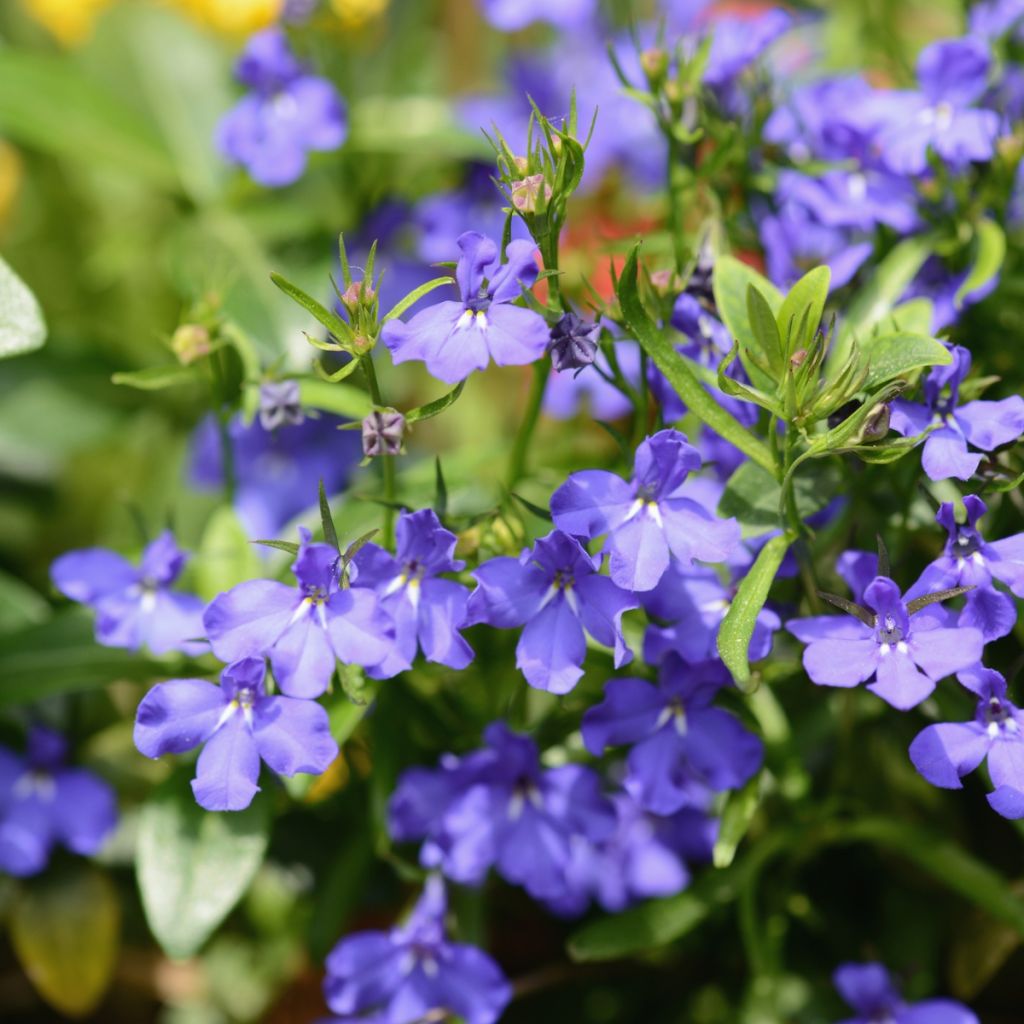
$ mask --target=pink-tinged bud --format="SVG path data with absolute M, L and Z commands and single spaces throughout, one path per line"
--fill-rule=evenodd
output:
M 180 362 L 184 365 L 188 365 L 210 353 L 211 349 L 211 339 L 208 329 L 198 324 L 182 324 L 175 331 L 171 340 L 171 347 Z
M 354 316 L 357 309 L 361 306 L 371 305 L 375 298 L 375 292 L 365 281 L 353 282 L 346 289 L 341 297 L 341 302 L 350 315 Z
M 642 69 L 651 83 L 659 83 L 667 73 L 669 65 L 669 56 L 662 48 L 653 47 L 643 51 L 640 55 L 640 61 Z
M 522 213 L 533 213 L 537 211 L 541 195 L 543 195 L 545 206 L 552 196 L 552 190 L 545 180 L 543 174 L 536 174 L 512 183 L 511 190 L 511 200 L 515 209 Z

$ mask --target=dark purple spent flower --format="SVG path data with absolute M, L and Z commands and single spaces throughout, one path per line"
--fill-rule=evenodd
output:
M 571 369 L 578 369 L 591 365 L 596 358 L 601 327 L 599 323 L 588 324 L 573 313 L 565 313 L 551 329 L 548 347 L 554 371 L 561 372 Z
M 368 457 L 385 456 L 394 456 L 402 453 L 406 426 L 406 421 L 403 414 L 394 409 L 373 410 L 362 422 L 362 442 L 364 455 Z
M 305 418 L 301 405 L 299 381 L 295 380 L 266 381 L 260 386 L 259 403 L 259 422 L 265 430 L 271 431 L 283 426 L 292 426 L 301 424 Z

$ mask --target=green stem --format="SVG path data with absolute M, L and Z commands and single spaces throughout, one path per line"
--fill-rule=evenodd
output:
M 213 378 L 211 393 L 216 418 L 224 484 L 225 500 L 228 505 L 233 505 L 236 492 L 236 477 L 232 441 L 230 435 L 230 413 L 224 402 L 225 384 L 225 372 L 221 362 L 224 353 L 218 351 L 213 353 L 209 361 Z
M 384 507 L 382 529 L 384 546 L 390 548 L 394 546 L 394 527 L 396 495 L 396 474 L 393 455 L 381 455 L 379 459 L 382 473 Z M 378 407 L 384 406 L 371 353 L 366 353 L 360 357 L 360 363 L 366 378 L 372 402 Z
M 506 488 L 511 491 L 524 475 L 528 450 L 539 419 L 545 391 L 551 367 L 550 361 L 546 358 L 533 365 L 533 378 L 525 412 L 515 439 L 506 478 Z
M 670 126 L 662 126 L 668 143 L 668 164 L 667 168 L 670 228 L 676 273 L 682 274 L 687 258 L 683 220 L 684 194 L 688 186 L 688 177 L 682 147 L 675 137 Z

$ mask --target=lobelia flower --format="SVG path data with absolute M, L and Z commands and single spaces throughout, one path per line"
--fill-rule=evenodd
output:
M 965 524 L 957 524 L 952 503 L 941 504 L 936 516 L 936 521 L 947 530 L 948 538 L 942 555 L 928 566 L 920 579 L 908 593 L 908 598 L 954 587 L 974 587 L 966 596 L 965 606 L 959 618 L 959 624 L 979 628 L 987 643 L 1008 634 L 1016 621 L 1017 613 L 1015 602 L 994 588 L 993 579 L 1001 580 L 1017 597 L 1024 597 L 1024 532 L 990 543 L 985 541 L 976 525 L 988 509 L 984 501 L 975 495 L 966 495 L 963 500 L 967 516 Z
M 396 363 L 422 359 L 431 375 L 447 383 L 458 383 L 476 370 L 483 370 L 492 358 L 498 366 L 529 364 L 542 356 L 548 344 L 549 330 L 544 318 L 532 310 L 512 304 L 537 279 L 538 271 L 534 256 L 538 248 L 531 242 L 514 239 L 506 249 L 507 263 L 501 263 L 498 244 L 481 234 L 473 231 L 463 233 L 458 241 L 461 252 L 455 274 L 462 301 L 445 301 L 426 308 L 406 322 L 395 319 L 384 325 L 381 337 Z
M 661 667 L 658 686 L 638 678 L 614 678 L 606 684 L 603 701 L 586 712 L 581 725 L 586 748 L 597 757 L 609 746 L 632 745 L 627 760 L 627 781 L 645 809 L 657 814 L 672 814 L 688 804 L 695 781 L 716 792 L 741 787 L 759 770 L 763 760 L 763 743 L 729 712 L 710 706 L 719 690 L 730 682 L 728 672 L 718 660 L 689 665 L 672 656 Z
M 709 367 L 716 368 L 731 347 L 731 339 L 728 330 L 716 315 L 688 290 L 679 294 L 675 301 L 671 317 L 671 325 L 687 338 L 687 344 L 679 347 L 679 351 Z
M 118 554 L 103 548 L 89 548 L 70 551 L 54 560 L 50 572 L 54 585 L 64 595 L 93 609 L 96 614 L 95 634 L 97 643 L 135 650 L 145 646 L 158 655 L 175 649 L 193 656 L 206 650 L 202 621 L 203 601 L 195 595 L 174 592 L 170 589 L 183 570 L 187 556 L 177 545 L 171 532 L 167 529 L 145 547 L 138 568 Z
M 590 539 L 605 534 L 611 579 L 625 590 L 644 591 L 653 589 L 670 565 L 670 555 L 687 565 L 695 559 L 715 563 L 725 560 L 739 543 L 740 529 L 735 519 L 721 520 L 696 501 L 681 492 L 689 474 L 701 467 L 701 456 L 677 430 L 662 430 L 644 440 L 636 450 L 632 480 L 628 482 L 608 471 L 586 470 L 574 473 L 553 493 L 550 506 L 555 525 L 565 532 Z
M 588 634 L 601 644 L 613 648 L 616 668 L 633 659 L 621 631 L 621 614 L 638 606 L 637 600 L 599 572 L 600 565 L 574 537 L 555 529 L 518 558 L 498 557 L 485 562 L 472 573 L 478 584 L 469 599 L 465 625 L 484 623 L 500 628 L 525 627 L 516 647 L 517 665 L 531 686 L 559 694 L 570 692 L 582 675 Z
M 1024 0 L 984 0 L 972 6 L 969 13 L 968 26 L 971 35 L 994 41 L 1012 31 L 1014 39 L 1019 39 L 1024 23 Z
M 234 506 L 247 535 L 253 539 L 274 538 L 289 521 L 315 504 L 318 485 L 322 479 L 328 497 L 342 489 L 359 460 L 360 443 L 351 431 L 337 430 L 344 421 L 337 417 L 322 415 L 316 418 L 307 415 L 301 424 L 281 426 L 272 431 L 265 430 L 257 420 L 247 426 L 241 416 L 233 418 L 228 425 L 232 469 L 235 480 Z M 203 491 L 224 487 L 224 463 L 222 446 L 216 419 L 212 415 L 202 421 L 193 436 L 190 474 L 193 484 Z
M 227 159 L 244 166 L 254 180 L 265 186 L 278 187 L 293 183 L 302 176 L 309 151 L 331 151 L 342 145 L 347 133 L 346 111 L 342 100 L 329 80 L 312 75 L 290 50 L 286 34 L 278 28 L 269 28 L 251 37 L 236 66 L 236 77 L 251 90 L 220 122 L 217 135 L 218 147 Z
M 920 297 L 928 298 L 932 305 L 931 329 L 934 334 L 957 322 L 964 310 L 988 296 L 998 285 L 1001 276 L 996 272 L 984 283 L 965 292 L 961 291 L 968 278 L 969 270 L 953 271 L 939 256 L 930 256 L 901 297 L 901 302 Z
M 465 563 L 453 558 L 457 537 L 444 528 L 432 510 L 426 509 L 400 515 L 396 529 L 396 555 L 392 554 L 375 544 L 366 543 L 353 557 L 355 589 L 368 587 L 377 592 L 382 610 L 395 622 L 395 641 L 389 659 L 380 667 L 385 674 L 395 674 L 414 662 L 418 647 L 426 659 L 456 669 L 465 668 L 473 659 L 475 653 L 458 631 L 465 619 L 469 590 L 457 582 L 441 578 L 440 573 L 461 571 Z
M 980 1024 L 975 1014 L 961 1004 L 950 1000 L 936 998 L 909 1005 L 903 1000 L 889 972 L 883 965 L 875 963 L 861 964 L 848 963 L 842 965 L 834 972 L 833 981 L 837 991 L 857 1015 L 843 1024 Z
M 915 436 L 932 426 L 939 425 L 924 441 L 921 465 L 930 479 L 941 480 L 953 477 L 966 481 L 972 476 L 986 453 L 1015 440 L 1024 432 L 1024 396 L 1014 395 L 999 401 L 975 400 L 959 406 L 959 388 L 971 367 L 971 354 L 962 346 L 953 346 L 951 365 L 933 367 L 924 382 L 924 405 L 897 399 L 891 404 L 890 427 L 903 436 Z M 980 451 L 969 451 L 969 445 Z
M 219 686 L 202 679 L 176 679 L 155 685 L 144 697 L 137 710 L 134 732 L 135 745 L 143 755 L 156 759 L 168 753 L 180 754 L 203 744 L 192 788 L 198 805 L 209 811 L 235 811 L 247 808 L 257 792 L 261 760 L 279 775 L 322 774 L 338 754 L 338 747 L 330 732 L 327 712 L 316 702 L 283 696 L 267 696 L 264 684 L 265 664 L 262 658 L 244 658 L 223 668 Z
M 730 565 L 731 583 L 726 587 L 716 571 L 706 567 L 681 568 L 671 565 L 654 589 L 643 594 L 642 604 L 649 614 L 669 624 L 664 626 L 650 624 L 646 630 L 644 642 L 644 659 L 652 664 L 660 663 L 668 653 L 674 652 L 688 662 L 698 662 L 717 657 L 717 637 L 720 626 L 735 596 L 738 585 L 753 559 L 749 558 Z M 749 660 L 755 661 L 767 656 L 771 649 L 774 633 L 782 626 L 778 614 L 764 606 L 756 617 L 748 653 Z
M 991 49 L 982 39 L 969 37 L 937 41 L 925 48 L 918 57 L 917 68 L 920 92 L 888 93 L 887 123 L 878 136 L 881 158 L 893 173 L 918 176 L 927 170 L 929 150 L 958 170 L 972 162 L 989 160 L 993 155 L 1000 121 L 996 112 L 975 106 L 986 92 L 991 64 Z
M 491 1024 L 499 1018 L 512 997 L 511 987 L 495 961 L 478 948 L 448 940 L 445 924 L 447 897 L 443 881 L 437 876 L 428 877 L 421 895 L 406 921 L 388 931 L 363 931 L 343 938 L 327 956 L 324 994 L 337 1022 L 377 1021 L 383 1024 L 415 1024 L 419 1022 L 447 1020 L 452 1015 L 470 1024 Z
M 715 17 L 712 26 L 712 37 L 702 81 L 705 85 L 720 90 L 730 85 L 736 77 L 757 59 L 765 49 L 789 28 L 792 22 L 792 15 L 780 8 L 774 8 L 754 17 Z
M 117 806 L 114 790 L 105 782 L 88 770 L 66 767 L 67 744 L 63 737 L 47 728 L 36 726 L 29 730 L 26 754 L 22 756 L 0 746 L 0 870 L 20 878 L 37 874 L 47 866 L 53 847 L 59 844 L 82 856 L 97 853 L 117 823 Z
M 940 598 L 951 596 L 948 592 L 904 601 L 896 582 L 880 574 L 866 586 L 861 601 L 865 607 L 825 595 L 831 602 L 840 602 L 848 616 L 816 616 L 790 620 L 785 628 L 806 646 L 802 661 L 807 674 L 815 684 L 851 688 L 874 678 L 867 688 L 900 711 L 914 707 L 930 695 L 941 678 L 968 668 L 980 659 L 985 640 L 979 630 L 968 627 L 948 628 L 949 614 L 933 605 Z
M 592 368 L 579 373 L 554 371 L 549 378 L 544 398 L 544 412 L 553 418 L 563 420 L 576 416 L 584 404 L 592 418 L 608 421 L 621 418 L 630 413 L 633 407 L 629 398 L 617 387 L 596 371 L 598 367 L 605 375 L 611 376 L 611 369 L 604 353 L 599 348 Z M 626 379 L 635 385 L 641 378 L 638 345 L 628 341 L 616 341 L 614 345 L 615 357 Z
M 596 843 L 608 837 L 615 827 L 614 813 L 595 773 L 575 763 L 542 771 L 537 748 L 531 738 L 511 732 L 503 722 L 494 722 L 484 731 L 485 747 L 462 758 L 446 756 L 437 770 L 413 769 L 402 775 L 389 803 L 389 831 L 396 841 L 426 840 L 419 857 L 424 866 L 440 868 L 447 877 L 462 884 L 479 885 L 492 865 L 509 882 L 522 886 L 537 900 L 559 900 L 564 894 L 574 835 Z
M 548 347 L 554 370 L 559 373 L 569 369 L 581 369 L 594 363 L 598 350 L 598 343 L 601 327 L 599 323 L 590 324 L 582 320 L 574 313 L 565 313 L 551 329 Z
M 490 24 L 503 31 L 510 32 L 518 31 L 537 21 L 544 21 L 564 30 L 585 26 L 597 15 L 597 0 L 481 0 L 482 11 Z
M 395 649 L 395 627 L 374 593 L 366 588 L 341 588 L 339 554 L 330 544 L 312 543 L 309 530 L 300 527 L 301 545 L 291 568 L 299 584 L 295 588 L 274 580 L 248 580 L 219 595 L 207 606 L 203 619 L 214 653 L 224 662 L 268 656 L 277 684 L 288 697 L 314 698 L 326 691 L 337 661 L 363 666 L 374 678 L 385 678 L 384 663 L 399 670 L 410 667 Z
M 961 778 L 973 771 L 987 758 L 989 771 L 995 790 L 987 796 L 989 803 L 999 814 L 1012 819 L 1024 818 L 1024 712 L 1008 700 L 1006 680 L 997 672 L 979 665 L 958 675 L 958 680 L 978 698 L 974 720 L 969 722 L 932 724 L 921 731 L 909 747 L 910 759 L 920 774 L 934 786 L 951 789 L 962 788 Z
M 264 430 L 271 431 L 283 426 L 301 425 L 305 418 L 301 403 L 299 382 L 295 380 L 283 380 L 281 381 L 266 381 L 260 386 L 259 399 L 259 421 Z

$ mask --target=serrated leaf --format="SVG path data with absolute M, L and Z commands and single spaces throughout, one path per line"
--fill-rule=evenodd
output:
M 13 902 L 9 921 L 11 941 L 18 959 L 33 985 L 43 998 L 63 1015 L 74 1017 L 87 1016 L 100 1003 L 112 980 L 120 943 L 120 906 L 116 890 L 105 873 L 81 863 L 75 863 L 21 882 Z
M 829 291 L 831 273 L 826 265 L 811 270 L 792 286 L 778 311 L 778 329 L 782 340 L 786 358 L 802 348 L 806 349 L 821 322 Z
M 925 367 L 951 364 L 952 357 L 948 349 L 937 339 L 923 335 L 902 333 L 879 335 L 865 339 L 862 344 L 862 358 L 867 368 L 867 376 L 863 385 L 865 390 L 872 390 L 885 383 Z
M 0 257 L 0 358 L 6 358 L 38 349 L 43 345 L 46 337 L 46 328 L 41 309 L 34 295 L 8 264 Z
M 748 658 L 749 647 L 758 615 L 763 608 L 773 581 L 793 539 L 787 532 L 773 537 L 764 545 L 739 585 L 737 592 L 719 629 L 717 640 L 718 653 L 740 687 L 748 683 L 751 676 Z
M 164 365 L 149 367 L 140 370 L 116 372 L 111 376 L 112 384 L 128 386 L 141 390 L 160 390 L 184 383 L 195 382 L 197 377 L 195 367 L 174 363 Z
M 955 293 L 954 304 L 959 307 L 967 295 L 989 283 L 999 272 L 1004 262 L 1007 246 L 1005 232 L 996 222 L 988 218 L 983 218 L 976 224 L 974 240 L 975 244 L 975 257 L 970 271 Z
M 139 815 L 136 857 L 136 872 L 146 919 L 155 938 L 169 956 L 179 958 L 194 955 L 243 896 L 263 860 L 267 848 L 271 819 L 269 801 L 259 793 L 248 809 L 238 812 L 210 813 L 196 805 L 189 782 L 191 770 L 178 770 L 147 799 Z
M 465 381 L 461 381 L 450 391 L 440 398 L 408 412 L 404 414 L 407 424 L 419 422 L 436 416 L 443 412 L 458 400 L 465 386 Z
M 774 469 L 774 459 L 768 447 L 714 400 L 664 334 L 648 315 L 639 296 L 638 286 L 637 244 L 630 252 L 619 279 L 618 298 L 628 327 L 692 413 L 759 464 L 769 469 Z M 742 300 L 745 306 L 745 291 Z

